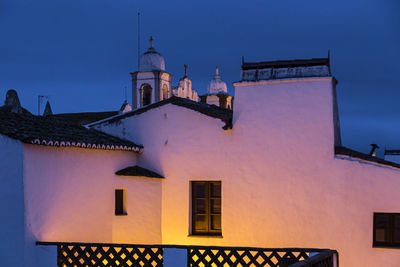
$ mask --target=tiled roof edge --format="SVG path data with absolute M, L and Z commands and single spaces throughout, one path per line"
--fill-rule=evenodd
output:
M 324 65 L 330 67 L 330 59 L 329 57 L 327 58 L 316 58 L 306 59 L 284 60 L 271 61 L 257 62 L 243 62 L 242 65 L 242 70 L 256 69 L 273 68 L 297 67 L 306 66 L 317 66 Z
M 400 150 L 385 150 L 384 155 L 400 155 Z
M 115 173 L 116 175 L 125 176 L 136 176 L 140 177 L 157 178 L 164 179 L 165 177 L 157 173 L 142 167 L 136 165 L 134 166 L 130 166 L 120 170 Z
M 348 156 L 352 158 L 360 159 L 362 160 L 380 164 L 396 168 L 400 168 L 400 164 L 399 164 L 389 161 L 379 158 L 368 155 L 342 146 L 336 146 L 335 149 L 335 155 L 341 155 Z
M 123 114 L 114 116 L 88 125 L 90 127 L 106 122 L 111 123 L 129 117 L 141 114 L 155 108 L 168 104 L 172 104 L 190 109 L 196 111 L 205 115 L 219 119 L 226 123 L 226 124 L 223 128 L 229 127 L 232 123 L 232 111 L 230 110 L 210 105 L 203 103 L 196 102 L 191 100 L 173 96 L 169 98 L 149 105 Z M 216 113 L 219 112 L 227 114 L 222 115 Z
M 83 148 L 94 149 L 113 150 L 117 150 L 132 151 L 140 153 L 143 151 L 143 146 L 137 145 L 136 144 L 132 145 L 119 145 L 99 144 L 93 143 L 93 144 L 82 142 L 61 141 L 55 140 L 57 141 L 40 139 L 36 138 L 38 139 L 32 140 L 20 140 L 24 143 L 30 144 L 47 146 L 62 147 L 72 147 Z

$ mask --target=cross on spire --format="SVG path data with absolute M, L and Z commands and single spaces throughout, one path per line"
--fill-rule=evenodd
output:
M 217 65 L 216 68 L 216 76 L 219 76 L 219 69 Z
M 185 72 L 185 77 L 187 77 L 187 66 L 188 65 L 184 64 Z
M 152 36 L 150 38 L 150 48 L 154 48 L 153 47 L 154 40 Z

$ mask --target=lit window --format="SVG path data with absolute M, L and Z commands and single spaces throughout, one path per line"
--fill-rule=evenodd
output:
M 169 97 L 168 94 L 168 89 L 167 85 L 164 84 L 163 87 L 162 92 L 163 90 L 162 94 L 163 92 L 163 100 L 167 99 Z
M 115 215 L 127 215 L 126 204 L 126 189 L 116 189 L 115 192 Z
M 373 226 L 374 230 L 373 235 L 373 247 L 396 247 L 400 248 L 400 213 L 374 213 L 374 219 Z
M 221 181 L 194 181 L 191 182 L 192 194 L 192 235 L 221 235 Z

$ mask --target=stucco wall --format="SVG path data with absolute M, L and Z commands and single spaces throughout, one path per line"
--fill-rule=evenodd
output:
M 320 80 L 306 79 L 296 82 L 290 80 L 259 85 L 236 86 L 233 130 L 222 131 L 223 122 L 188 109 L 169 104 L 114 123 L 97 126 L 98 129 L 134 140 L 144 145 L 146 151 L 138 157 L 138 162 L 163 174 L 166 178 L 162 186 L 162 240 L 163 244 L 184 244 L 275 247 L 308 247 L 338 249 L 341 266 L 398 266 L 400 255 L 398 250 L 372 248 L 372 238 L 373 212 L 400 212 L 400 170 L 344 158 L 334 158 L 334 128 L 332 79 L 327 78 Z M 204 238 L 190 236 L 190 199 L 189 184 L 190 180 L 222 180 L 222 238 Z
M 118 170 L 136 164 L 136 153 L 132 152 L 97 150 L 77 148 L 57 148 L 32 145 L 24 145 L 24 170 L 26 219 L 32 242 L 37 241 L 105 242 L 124 243 L 161 243 L 161 224 L 160 220 L 161 206 L 161 181 L 137 177 L 126 177 L 113 175 Z M 115 216 L 115 189 L 123 188 L 127 190 L 127 216 Z
M 2 135 L 0 135 L 0 180 L 1 184 L 0 189 L 0 209 L 1 213 L 0 222 L 0 256 L 3 266 L 24 266 L 24 202 L 23 187 L 22 168 L 23 164 L 22 149 L 22 144 L 19 142 Z

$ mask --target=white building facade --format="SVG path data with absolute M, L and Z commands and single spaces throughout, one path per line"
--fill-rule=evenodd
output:
M 9 266 L 53 266 L 43 263 L 43 248 L 34 245 L 36 241 L 224 246 L 333 248 L 339 252 L 341 266 L 399 266 L 400 254 L 396 247 L 396 238 L 391 225 L 379 220 L 377 213 L 400 214 L 400 165 L 341 147 L 339 122 L 336 98 L 336 80 L 330 73 L 329 59 L 311 59 L 313 60 L 243 63 L 241 80 L 235 84 L 235 104 L 233 110 L 173 96 L 160 102 L 155 101 L 136 109 L 89 125 L 90 130 L 35 116 L 29 117 L 0 110 L 0 156 L 2 167 L 13 166 L 1 175 L 2 183 L 13 190 L 3 190 L 1 197 L 3 210 L 8 210 L 7 198 L 15 199 L 10 221 L 3 220 L 2 236 L 11 243 L 9 229 L 13 229 L 15 236 L 15 248 L 24 245 L 24 258 L 12 257 Z M 6 257 L 16 252 L 14 248 L 3 245 L 0 256 Z M 52 133 L 44 133 L 39 129 L 47 125 L 55 125 Z M 117 209 L 117 191 L 121 192 L 122 210 Z M 31 131 L 25 133 L 26 125 L 34 125 Z M 379 244 L 387 241 L 391 249 Z M 201 193 L 206 187 L 208 193 Z

